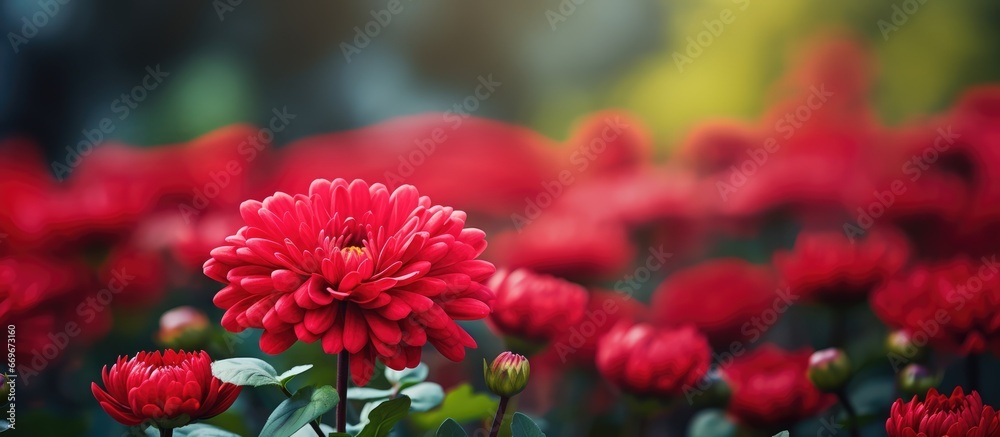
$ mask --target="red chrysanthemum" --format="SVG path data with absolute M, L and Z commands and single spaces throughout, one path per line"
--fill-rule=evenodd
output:
M 713 344 L 728 346 L 728 342 L 749 340 L 745 332 L 756 319 L 755 331 L 760 333 L 775 322 L 779 314 L 774 308 L 786 308 L 796 298 L 777 294 L 777 281 L 769 268 L 752 264 L 736 258 L 728 258 L 710 261 L 676 272 L 658 287 L 652 298 L 652 313 L 658 324 L 669 326 L 693 325 L 705 334 Z M 761 319 L 766 315 L 774 316 L 775 320 L 766 320 L 763 326 Z
M 956 387 L 950 397 L 940 393 L 934 387 L 929 390 L 924 401 L 919 401 L 915 395 L 909 403 L 898 398 L 891 407 L 890 415 L 886 423 L 886 430 L 888 437 L 990 437 L 1000 435 L 1000 417 L 992 406 L 985 406 L 980 396 L 975 390 L 966 396 L 961 387 Z
M 905 237 L 892 233 L 872 231 L 866 236 L 852 242 L 843 232 L 804 232 L 799 234 L 793 250 L 777 253 L 774 257 L 774 263 L 782 278 L 794 294 L 811 301 L 840 304 L 854 303 L 865 300 L 869 293 L 897 271 L 906 263 L 909 253 Z
M 812 350 L 803 350 L 792 352 L 782 350 L 772 345 L 768 344 L 735 359 L 732 364 L 723 368 L 724 376 L 731 386 L 732 394 L 728 408 L 728 413 L 737 419 L 740 423 L 764 430 L 791 425 L 801 420 L 815 415 L 834 404 L 836 399 L 831 395 L 820 393 L 808 378 L 807 371 Z
M 907 329 L 915 336 L 922 335 L 928 337 L 932 346 L 962 355 L 977 354 L 990 350 L 1000 352 L 1000 314 L 995 310 L 1000 304 L 1000 264 L 993 258 L 983 257 L 981 265 L 967 258 L 957 258 L 945 263 L 918 266 L 905 275 L 891 280 L 873 294 L 871 301 L 873 309 L 880 319 L 892 328 Z
M 159 428 L 167 429 L 180 427 L 192 422 L 213 417 L 223 412 L 232 405 L 241 391 L 241 387 L 223 382 L 213 376 L 211 366 L 212 360 L 206 352 L 190 352 L 167 350 L 162 352 L 141 352 L 131 359 L 127 356 L 120 357 L 110 369 L 106 366 L 102 370 L 103 390 L 96 382 L 91 385 L 92 392 L 102 408 L 116 421 L 131 426 L 150 420 Z
M 518 269 L 513 271 L 501 270 L 491 278 L 488 285 L 496 294 L 493 313 L 489 317 L 490 324 L 501 334 L 534 343 L 545 343 L 557 337 L 583 318 L 589 297 L 586 289 L 579 285 L 556 277 L 532 272 L 526 269 Z
M 596 359 L 597 368 L 605 378 L 631 394 L 667 397 L 681 395 L 686 387 L 694 387 L 709 369 L 711 358 L 711 349 L 705 337 L 691 326 L 674 329 L 659 328 L 643 323 L 637 324 L 621 323 L 612 328 L 599 342 Z
M 405 184 L 391 193 L 384 185 L 338 179 L 331 181 L 319 179 L 312 183 L 307 194 L 292 195 L 279 192 L 261 202 L 248 200 L 239 208 L 246 224 L 237 234 L 226 239 L 228 244 L 214 249 L 203 268 L 206 275 L 228 285 L 213 298 L 216 305 L 226 310 L 222 323 L 227 330 L 238 332 L 250 327 L 264 329 L 260 342 L 263 351 L 274 354 L 284 351 L 297 340 L 308 342 L 322 340 L 323 349 L 332 355 L 346 349 L 351 355 L 351 373 L 355 384 L 365 385 L 373 373 L 376 357 L 394 370 L 418 365 L 422 346 L 429 342 L 447 358 L 458 361 L 465 357 L 465 347 L 476 347 L 475 341 L 455 320 L 478 320 L 489 314 L 493 293 L 481 283 L 496 271 L 491 263 L 476 259 L 486 247 L 484 231 L 465 227 L 466 213 L 434 204 L 413 187 Z

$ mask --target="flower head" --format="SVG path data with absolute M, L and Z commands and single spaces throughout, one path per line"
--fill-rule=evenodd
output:
M 141 352 L 131 359 L 127 356 L 120 357 L 110 369 L 106 366 L 102 370 L 103 390 L 96 382 L 91 385 L 92 392 L 102 408 L 113 418 L 120 423 L 131 426 L 150 420 L 159 428 L 174 428 L 183 426 L 191 422 L 214 417 L 229 408 L 239 395 L 241 388 L 235 385 L 223 382 L 212 375 L 211 359 L 206 352 L 190 352 L 167 350 L 162 352 Z
M 491 263 L 476 259 L 486 247 L 485 235 L 481 230 L 465 227 L 466 213 L 448 207 L 432 205 L 429 198 L 419 195 L 415 188 L 404 184 L 391 193 L 384 185 L 338 179 L 331 181 L 319 179 L 312 183 L 307 194 L 290 195 L 279 192 L 261 202 L 248 200 L 239 208 L 246 225 L 226 240 L 227 244 L 213 250 L 203 269 L 208 276 L 227 285 L 213 298 L 216 305 L 226 310 L 222 323 L 227 330 L 238 332 L 248 328 L 264 329 L 260 342 L 263 351 L 273 354 L 282 352 L 298 340 L 306 342 L 322 341 L 323 350 L 333 355 L 345 349 L 351 354 L 351 373 L 355 384 L 365 385 L 373 373 L 376 358 L 396 370 L 419 365 L 422 346 L 429 342 L 447 358 L 458 361 L 465 357 L 465 347 L 475 347 L 475 340 L 454 321 L 481 319 L 490 313 L 493 293 L 481 284 L 496 271 Z
M 579 285 L 556 277 L 535 273 L 523 268 L 511 271 L 501 270 L 487 283 L 496 293 L 493 312 L 489 318 L 490 324 L 500 333 L 530 342 L 545 343 L 557 337 L 583 318 L 589 298 L 587 290 Z
M 484 359 L 484 378 L 490 391 L 499 396 L 506 397 L 510 397 L 522 392 L 527 385 L 530 374 L 530 365 L 528 359 L 524 356 L 507 351 L 502 353 L 488 366 Z
M 966 258 L 957 258 L 945 263 L 918 266 L 904 276 L 889 281 L 872 295 L 871 302 L 875 313 L 884 322 L 894 328 L 909 330 L 916 337 L 929 337 L 929 346 L 963 355 L 983 353 L 988 350 L 1000 351 L 1000 321 L 994 309 L 1000 300 L 1000 281 L 992 271 L 993 261 L 985 257 L 981 266 Z M 932 330 L 928 323 L 934 324 Z
M 791 352 L 782 350 L 772 345 L 765 345 L 735 359 L 724 371 L 733 391 L 728 410 L 730 414 L 743 424 L 762 429 L 768 429 L 778 426 L 788 426 L 800 420 L 814 415 L 831 406 L 835 401 L 834 395 L 827 395 L 820 392 L 807 377 L 807 370 L 812 351 L 806 350 Z
M 694 387 L 708 372 L 711 359 L 711 350 L 705 337 L 692 327 L 671 328 L 659 328 L 643 323 L 632 325 L 624 322 L 615 326 L 599 341 L 596 360 L 597 368 L 605 378 L 632 394 L 662 397 L 669 397 L 681 394 L 685 387 Z
M 808 377 L 819 390 L 826 392 L 833 392 L 840 389 L 847 383 L 851 376 L 851 365 L 847 355 L 841 349 L 831 348 L 814 352 L 809 359 L 809 364 L 807 372 Z
M 872 231 L 865 237 L 854 241 L 842 232 L 803 232 L 798 237 L 793 250 L 775 254 L 774 263 L 782 278 L 795 294 L 808 300 L 832 303 L 854 303 L 865 300 L 870 292 L 902 267 L 907 260 L 909 253 L 905 238 L 893 233 Z
M 908 403 L 899 398 L 892 405 L 889 418 L 886 422 L 886 432 L 889 437 L 932 437 L 937 436 L 960 437 L 987 437 L 1000 435 L 1000 418 L 993 407 L 984 405 L 978 393 L 973 391 L 966 396 L 961 387 L 956 387 L 950 396 L 945 395 L 932 388 L 928 391 L 925 400 L 921 401 L 915 395 Z

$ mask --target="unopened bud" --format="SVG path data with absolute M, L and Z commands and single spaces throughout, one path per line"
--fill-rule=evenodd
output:
M 841 349 L 831 348 L 814 352 L 809 359 L 808 377 L 819 390 L 825 392 L 834 392 L 843 388 L 847 383 L 851 376 L 851 365 L 847 356 Z
M 923 397 L 930 388 L 936 387 L 940 382 L 941 378 L 940 375 L 933 373 L 930 369 L 918 364 L 909 364 L 901 370 L 897 377 L 897 381 L 902 392 L 909 396 L 916 395 Z
M 207 338 L 210 327 L 210 323 L 207 317 L 202 311 L 190 306 L 181 306 L 165 312 L 160 319 L 160 328 L 156 338 L 159 343 L 169 348 L 196 349 L 201 347 Z
M 519 393 L 526 387 L 530 373 L 530 366 L 527 358 L 521 355 L 509 352 L 502 352 L 489 366 L 484 359 L 484 377 L 488 388 L 495 394 L 502 397 L 510 397 Z
M 902 359 L 902 362 L 922 362 L 926 356 L 927 350 L 926 345 L 915 342 L 912 334 L 906 330 L 897 330 L 889 334 L 886 339 L 886 349 L 889 354 Z

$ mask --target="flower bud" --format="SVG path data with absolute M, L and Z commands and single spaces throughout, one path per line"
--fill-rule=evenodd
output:
M 900 371 L 897 377 L 897 381 L 901 391 L 909 396 L 916 395 L 923 397 L 928 390 L 937 386 L 940 382 L 941 376 L 932 372 L 930 369 L 918 364 L 909 364 Z
M 712 369 L 698 382 L 689 398 L 692 405 L 698 408 L 725 408 L 728 403 L 732 393 L 730 386 L 724 375 L 718 368 Z
M 160 319 L 160 328 L 156 338 L 158 342 L 167 347 L 185 349 L 196 349 L 203 345 L 208 336 L 210 325 L 208 318 L 201 310 L 188 306 L 181 306 L 165 312 Z
M 915 342 L 912 334 L 907 330 L 897 330 L 888 335 L 886 341 L 886 348 L 888 354 L 893 361 L 905 363 L 922 362 L 926 357 L 927 350 L 926 345 Z
M 827 392 L 834 392 L 844 387 L 851 377 L 851 365 L 847 356 L 842 350 L 834 348 L 830 348 L 814 352 L 810 357 L 807 375 L 812 382 L 820 391 Z
M 493 393 L 502 397 L 510 397 L 519 393 L 526 387 L 530 373 L 530 366 L 528 360 L 524 356 L 507 351 L 502 353 L 489 366 L 484 359 L 484 376 L 487 386 Z

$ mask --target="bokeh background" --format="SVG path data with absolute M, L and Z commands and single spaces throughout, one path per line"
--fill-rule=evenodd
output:
M 897 176 L 904 135 L 885 134 L 894 129 L 920 131 L 923 122 L 949 112 L 970 88 L 1000 82 L 1000 3 L 985 1 L 868 2 L 583 0 L 542 1 L 525 4 L 400 0 L 397 13 L 384 13 L 390 3 L 182 1 L 165 3 L 8 0 L 0 4 L 0 23 L 9 43 L 0 50 L 0 225 L 6 319 L 16 320 L 23 335 L 38 335 L 41 346 L 65 319 L 80 316 L 75 304 L 106 285 L 117 266 L 139 272 L 135 289 L 116 298 L 80 338 L 74 340 L 19 394 L 18 419 L 26 435 L 119 435 L 124 431 L 99 409 L 88 390 L 102 366 L 120 355 L 156 348 L 161 313 L 183 304 L 205 311 L 215 330 L 222 312 L 210 303 L 219 286 L 202 275 L 200 265 L 223 236 L 238 229 L 233 217 L 241 200 L 266 196 L 276 189 L 304 190 L 313 177 L 360 177 L 383 182 L 436 127 L 446 129 L 450 139 L 403 179 L 442 202 L 469 210 L 471 225 L 487 229 L 492 250 L 485 257 L 503 267 L 533 267 L 595 289 L 609 289 L 653 248 L 665 245 L 675 258 L 636 289 L 635 299 L 647 304 L 658 285 L 676 272 L 714 258 L 735 257 L 767 265 L 775 251 L 791 248 L 801 227 L 820 222 L 836 231 L 872 188 Z M 851 161 L 822 176 L 845 184 L 801 195 L 819 206 L 799 215 L 731 203 L 715 208 L 703 199 L 719 195 L 714 182 L 728 177 L 727 150 L 745 159 L 741 144 L 758 146 L 772 124 L 822 82 L 843 97 L 806 135 L 823 135 L 854 126 L 853 150 L 886 146 L 859 164 Z M 550 436 L 630 435 L 634 409 L 590 369 L 541 365 L 535 381 L 552 381 L 525 395 L 523 410 L 544 419 Z M 849 351 L 864 358 L 867 382 L 853 391 L 869 418 L 864 435 L 878 435 L 897 388 L 880 348 L 888 329 L 865 305 L 852 309 Z M 534 229 L 518 231 L 516 218 L 562 169 L 578 170 L 572 155 L 605 120 L 625 116 L 629 129 L 589 171 L 580 171 L 553 208 L 541 213 Z M 835 310 L 797 305 L 768 334 L 767 340 L 789 348 L 829 346 Z M 504 349 L 503 341 L 482 322 L 467 325 L 481 345 L 460 366 L 427 352 L 433 379 L 450 389 L 465 379 L 481 391 L 478 364 Z M 679 408 L 646 424 L 650 435 L 715 435 L 735 426 L 719 412 Z M 197 199 L 231 159 L 247 158 L 244 141 L 275 122 L 275 111 L 294 114 L 252 158 L 202 207 Z M 245 435 L 260 428 L 258 413 L 281 398 L 279 393 L 251 395 L 213 422 Z M 991 253 L 981 248 L 940 251 L 937 245 L 952 228 L 904 227 L 918 260 Z M 613 209 L 626 202 L 657 224 L 607 229 L 594 225 L 607 215 L 574 212 Z M 213 332 L 212 356 L 260 355 L 254 334 L 234 336 Z M 58 163 L 108 117 L 114 122 L 80 164 L 62 175 Z M 314 346 L 298 345 L 273 361 L 279 369 L 306 362 L 334 364 Z M 940 365 L 947 390 L 963 382 L 962 363 L 946 359 Z M 890 169 L 860 181 L 850 168 L 881 161 Z M 985 377 L 986 401 L 1000 402 L 1000 378 Z M 119 100 L 145 80 L 150 84 L 133 106 Z M 334 372 L 328 366 L 308 374 L 306 381 L 332 381 Z M 378 17 L 391 17 L 372 37 L 357 37 Z M 731 17 L 710 39 L 696 40 L 724 16 Z M 795 425 L 811 433 L 823 426 L 819 417 Z M 31 362 L 31 348 L 22 345 L 18 361 Z M 572 230 L 583 244 L 563 244 Z M 456 118 L 456 104 L 475 118 Z M 150 70 L 164 72 L 159 81 L 146 79 Z M 984 368 L 996 368 L 996 358 L 985 357 Z M 181 205 L 194 205 L 193 223 Z M 486 82 L 492 90 L 471 100 Z M 828 168 L 820 151 L 816 169 Z M 977 179 L 989 188 L 999 179 Z M 423 435 L 416 425 L 406 435 Z

